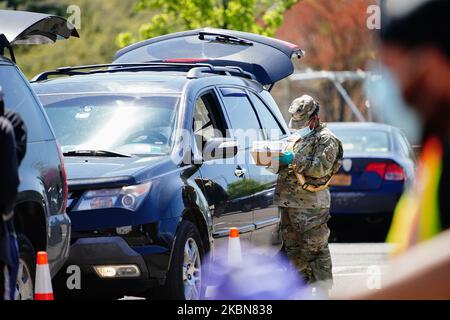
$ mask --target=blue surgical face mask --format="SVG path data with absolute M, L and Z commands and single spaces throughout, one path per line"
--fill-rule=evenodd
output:
M 420 141 L 422 134 L 422 123 L 420 119 L 413 109 L 406 104 L 402 97 L 400 86 L 394 75 L 384 66 L 380 66 L 372 70 L 373 74 L 381 76 L 376 79 L 369 79 L 365 84 L 366 95 L 369 100 L 375 116 L 378 121 L 394 126 L 403 130 L 410 142 L 417 143 Z
M 313 130 L 312 131 L 308 125 L 307 127 L 305 127 L 297 131 L 297 134 L 301 136 L 301 138 L 304 138 L 310 134 Z

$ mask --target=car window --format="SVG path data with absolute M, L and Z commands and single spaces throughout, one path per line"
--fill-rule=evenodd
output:
M 410 156 L 408 154 L 408 149 L 403 140 L 400 136 L 399 134 L 394 134 L 396 135 L 396 139 L 399 149 L 400 152 L 402 156 L 406 157 Z
M 416 155 L 413 148 L 411 144 L 405 135 L 402 132 L 402 135 L 401 135 L 407 146 L 409 151 L 409 155 L 411 159 L 416 160 Z
M 211 113 L 209 112 L 203 99 L 206 97 L 202 97 L 197 100 L 195 107 L 195 110 L 193 126 L 194 134 L 198 135 L 202 135 L 205 139 L 205 140 L 209 140 L 215 136 L 214 127 Z
M 400 151 L 404 156 L 409 158 L 414 159 L 415 157 L 414 153 L 409 143 L 406 138 L 402 133 L 403 132 L 398 132 L 400 133 L 396 134 L 399 147 Z
M 232 134 L 239 139 L 240 145 L 250 149 L 255 141 L 263 140 L 264 138 L 259 120 L 251 103 L 245 91 L 240 89 L 230 88 L 221 88 L 222 98 L 223 96 L 224 105 L 232 127 L 230 130 L 234 133 Z
M 265 132 L 268 140 L 279 140 L 286 133 L 269 109 L 261 99 L 254 93 L 250 93 L 251 98 L 254 105 L 258 113 L 262 123 L 263 129 Z
M 384 131 L 378 130 L 345 129 L 340 129 L 334 128 L 333 131 L 341 141 L 343 146 L 344 152 L 371 153 L 385 153 L 390 151 L 390 142 L 388 133 Z
M 25 79 L 21 76 L 17 69 L 13 66 L 5 65 L 7 66 L 0 66 L 0 85 L 3 89 L 5 106 L 6 109 L 10 109 L 18 113 L 23 119 L 27 128 L 28 142 L 33 142 L 51 139 L 52 135 L 44 115 L 40 106 L 33 95 L 31 90 L 28 86 Z
M 212 138 L 217 137 L 225 137 L 225 130 L 222 119 L 219 115 L 219 109 L 217 103 L 217 99 L 213 92 L 209 92 L 199 97 L 196 102 L 194 112 L 193 126 L 193 130 L 198 148 L 203 147 L 206 142 Z
M 270 108 L 270 109 L 275 116 L 280 122 L 281 126 L 285 129 L 284 130 L 287 134 L 289 133 L 289 129 L 287 125 L 283 115 L 280 109 L 272 96 L 267 90 L 264 90 L 258 93 L 258 94 L 263 100 Z

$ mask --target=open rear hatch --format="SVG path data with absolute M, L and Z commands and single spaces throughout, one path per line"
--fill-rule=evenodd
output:
M 0 54 L 2 55 L 5 48 L 9 49 L 14 60 L 12 49 L 12 45 L 21 45 L 40 44 L 53 43 L 58 40 L 63 39 L 67 39 L 72 36 L 80 37 L 75 27 L 64 18 L 57 16 L 31 12 L 7 10 L 0 10 Z
M 205 28 L 190 31 L 175 33 L 154 38 L 131 45 L 117 52 L 114 63 L 142 63 L 149 62 L 192 63 L 206 63 L 215 66 L 227 66 L 238 67 L 254 75 L 256 80 L 264 85 L 270 85 L 291 75 L 295 71 L 291 58 L 295 56 L 301 58 L 304 52 L 296 45 L 280 40 L 250 33 L 219 29 Z

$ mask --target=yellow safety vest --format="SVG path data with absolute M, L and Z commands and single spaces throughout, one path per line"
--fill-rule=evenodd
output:
M 399 201 L 395 210 L 391 227 L 386 241 L 396 245 L 395 254 L 401 253 L 416 244 L 432 238 L 441 232 L 439 200 L 439 186 L 442 173 L 442 166 L 443 150 L 440 141 L 436 138 L 431 138 L 426 143 L 424 147 L 418 163 L 416 180 L 414 185 L 410 190 L 406 191 Z

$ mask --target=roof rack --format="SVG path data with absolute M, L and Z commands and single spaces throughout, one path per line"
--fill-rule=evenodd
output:
M 198 66 L 197 67 L 190 69 L 187 75 L 187 79 L 194 79 L 203 77 L 205 73 L 216 74 L 221 74 L 229 76 L 233 76 L 235 75 L 253 80 L 256 80 L 255 76 L 252 74 L 243 70 L 242 68 L 235 66 L 212 66 L 212 69 L 208 67 Z
M 230 76 L 238 76 L 250 79 L 255 80 L 255 76 L 239 67 L 235 66 L 215 66 L 205 63 L 158 62 L 151 62 L 147 63 L 124 63 L 106 64 L 88 65 L 73 67 L 64 67 L 50 71 L 46 71 L 35 76 L 30 82 L 38 82 L 48 80 L 50 76 L 64 76 L 85 75 L 105 73 L 148 71 L 184 71 L 188 72 L 187 77 L 189 79 L 201 78 L 206 74 L 218 74 Z

